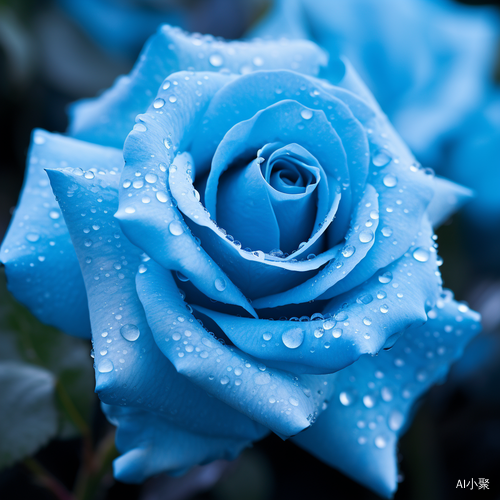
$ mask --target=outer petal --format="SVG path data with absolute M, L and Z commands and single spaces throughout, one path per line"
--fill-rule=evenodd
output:
M 433 184 L 434 191 L 434 195 L 427 209 L 427 214 L 431 223 L 434 228 L 438 227 L 465 204 L 474 197 L 473 191 L 465 187 L 450 181 L 444 178 L 436 177 Z
M 123 173 L 120 194 L 120 208 L 116 215 L 124 232 L 130 240 L 167 269 L 179 271 L 186 276 L 208 297 L 241 307 L 255 315 L 252 307 L 244 296 L 197 243 L 183 222 L 166 189 L 166 171 L 173 159 L 175 151 L 187 145 L 195 132 L 195 125 L 214 93 L 233 77 L 227 75 L 208 73 L 179 73 L 168 78 L 160 91 L 157 102 L 150 107 L 147 114 L 139 116 L 140 121 L 127 139 L 124 152 L 126 163 Z M 222 291 L 217 290 L 215 283 L 219 278 L 228 284 Z M 173 113 L 164 108 L 167 102 L 173 106 Z M 171 87 L 175 87 L 175 92 L 171 93 Z M 195 90 L 202 87 L 203 92 Z
M 243 449 L 251 444 L 251 440 L 242 440 L 205 435 L 200 435 L 179 427 L 158 415 L 136 408 L 114 406 L 103 404 L 103 409 L 108 419 L 117 427 L 116 440 L 116 446 L 121 456 L 115 460 L 113 466 L 115 478 L 126 483 L 141 483 L 146 479 L 159 473 L 166 472 L 172 475 L 182 474 L 195 465 L 201 465 L 219 459 L 234 460 Z
M 396 450 L 397 438 L 410 425 L 412 404 L 432 385 L 443 380 L 451 363 L 460 357 L 467 342 L 480 331 L 479 315 L 451 299 L 449 291 L 438 303 L 436 308 L 429 313 L 429 321 L 423 326 L 408 330 L 390 351 L 380 353 L 377 357 L 365 356 L 338 374 L 335 392 L 328 409 L 318 420 L 313 427 L 294 438 L 295 442 L 322 460 L 385 497 L 390 497 L 397 487 L 397 469 Z
M 238 318 L 194 306 L 200 312 L 214 320 L 234 344 L 249 354 L 266 361 L 269 365 L 299 373 L 330 373 L 346 367 L 366 353 L 375 354 L 385 347 L 390 347 L 407 328 L 422 324 L 427 318 L 426 313 L 436 302 L 440 289 L 441 278 L 436 275 L 436 257 L 431 238 L 432 233 L 428 225 L 414 245 L 407 254 L 360 286 L 333 299 L 321 311 L 324 316 L 312 321 L 275 321 Z M 294 343 L 290 349 L 290 340 Z
M 34 133 L 29 155 L 27 174 L 20 202 L 0 251 L 0 258 L 6 269 L 10 290 L 16 298 L 28 307 L 43 322 L 53 325 L 67 333 L 82 337 L 90 337 L 90 326 L 86 293 L 80 270 L 67 228 L 51 189 L 45 169 L 67 167 L 95 171 L 105 168 L 115 168 L 118 173 L 123 165 L 122 153 L 118 150 L 87 144 L 37 129 Z
M 215 399 L 209 397 L 205 392 L 177 373 L 174 367 L 156 346 L 135 289 L 135 275 L 141 260 L 141 250 L 134 246 L 126 239 L 113 215 L 118 203 L 117 188 L 119 175 L 116 170 L 101 170 L 92 175 L 78 176 L 73 172 L 50 170 L 49 175 L 53 189 L 58 197 L 82 270 L 89 299 L 89 305 L 92 327 L 96 374 L 96 389 L 102 402 L 146 409 L 179 426 L 195 432 L 216 436 L 248 440 L 258 439 L 266 432 L 264 428 Z
M 174 281 L 170 273 L 151 261 L 147 266 L 147 271 L 137 275 L 137 289 L 157 345 L 173 364 L 177 370 L 210 394 L 267 427 L 284 438 L 294 435 L 310 425 L 322 407 L 324 400 L 333 389 L 333 376 L 304 375 L 299 377 L 289 373 L 267 367 L 238 349 L 220 344 L 186 312 L 186 307 L 179 295 Z
M 209 36 L 191 35 L 171 26 L 165 25 L 148 42 L 129 76 L 119 78 L 113 87 L 95 99 L 85 100 L 75 104 L 71 110 L 72 119 L 69 129 L 69 134 L 81 139 L 102 144 L 120 147 L 134 124 L 135 116 L 148 107 L 163 80 L 172 73 L 185 70 L 206 71 L 216 71 L 225 70 L 237 74 L 249 72 L 259 69 L 289 68 L 306 74 L 317 75 L 320 67 L 326 62 L 326 57 L 322 50 L 312 43 L 303 40 L 295 41 L 265 42 L 257 40 L 252 42 L 224 42 Z

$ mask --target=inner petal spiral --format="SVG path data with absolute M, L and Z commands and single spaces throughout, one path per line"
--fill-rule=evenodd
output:
M 222 175 L 217 195 L 217 223 L 245 247 L 256 250 L 290 253 L 297 249 L 301 242 L 308 240 L 313 231 L 317 212 L 318 194 L 316 189 L 321 179 L 320 166 L 315 157 L 302 147 L 296 144 L 271 143 L 264 146 L 258 153 L 258 157 L 245 166 L 231 168 Z

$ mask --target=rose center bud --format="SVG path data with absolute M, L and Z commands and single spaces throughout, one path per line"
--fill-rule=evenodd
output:
M 321 179 L 320 172 L 321 168 L 315 157 L 302 147 L 296 144 L 284 145 L 280 143 L 272 143 L 264 146 L 258 153 L 257 158 L 244 166 L 232 166 L 221 176 L 217 196 L 217 223 L 236 239 L 253 251 L 261 250 L 267 252 L 278 249 L 285 253 L 291 253 L 311 237 L 314 227 L 318 204 L 317 187 Z

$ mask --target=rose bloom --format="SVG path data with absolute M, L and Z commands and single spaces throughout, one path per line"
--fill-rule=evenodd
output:
M 240 451 L 271 431 L 297 444 L 382 495 L 390 496 L 397 484 L 396 440 L 407 425 L 412 402 L 445 374 L 468 340 L 479 330 L 477 315 L 442 291 L 433 227 L 443 221 L 470 193 L 420 167 L 349 64 L 341 59 L 330 59 L 313 43 L 301 41 L 258 41 L 229 43 L 164 26 L 148 43 L 132 73 L 98 98 L 75 104 L 67 136 L 34 131 L 27 178 L 19 206 L 1 250 L 11 291 L 42 320 L 80 337 L 92 334 L 96 374 L 96 389 L 108 419 L 117 426 L 116 444 L 121 455 L 113 464 L 117 479 L 137 483 L 158 472 L 182 473 L 194 465 L 237 456 Z

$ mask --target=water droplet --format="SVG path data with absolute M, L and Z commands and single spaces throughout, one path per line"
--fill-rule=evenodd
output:
M 359 233 L 359 239 L 362 243 L 366 243 L 371 242 L 374 236 L 372 231 L 370 230 L 364 230 Z
M 289 330 L 288 330 L 282 334 L 282 341 L 285 346 L 291 349 L 298 348 L 303 343 L 304 337 L 304 331 L 300 328 L 294 328 Z
M 55 220 L 59 219 L 61 214 L 56 210 L 51 210 L 49 213 L 49 217 L 54 220 Z
M 144 274 L 147 270 L 147 266 L 143 264 L 140 264 L 138 268 L 139 275 L 140 274 Z
M 390 163 L 391 159 L 389 153 L 384 150 L 381 150 L 374 154 L 374 155 L 372 159 L 373 164 L 378 167 L 382 167 Z
M 397 178 L 395 175 L 391 174 L 387 174 L 383 179 L 383 184 L 387 187 L 395 187 L 397 183 Z
M 386 226 L 381 229 L 381 231 L 383 236 L 386 237 L 390 237 L 393 233 L 392 229 Z
M 209 57 L 209 61 L 211 65 L 215 67 L 219 67 L 222 66 L 223 62 L 224 62 L 222 56 L 218 54 L 213 54 Z
M 393 410 L 390 414 L 388 418 L 388 425 L 390 429 L 394 431 L 398 431 L 402 426 L 404 421 L 404 417 L 402 413 L 397 410 Z
M 356 301 L 357 302 L 361 304 L 368 304 L 372 302 L 373 300 L 373 296 L 370 294 L 364 294 L 366 295 L 362 295 L 357 298 Z
M 422 247 L 418 247 L 413 253 L 413 258 L 419 262 L 427 262 L 429 259 L 430 255 L 429 251 L 426 248 Z
M 336 328 L 332 330 L 332 336 L 335 338 L 340 338 L 342 334 L 342 329 L 338 328 Z
M 355 252 L 355 247 L 351 245 L 348 245 L 344 247 L 342 251 L 342 255 L 346 258 L 348 258 L 352 256 Z
M 31 233 L 27 233 L 25 237 L 27 241 L 32 242 L 32 243 L 36 242 L 40 239 L 40 235 L 37 233 L 29 232 Z
M 128 188 L 131 186 L 131 181 L 129 180 L 125 180 L 123 183 L 123 188 L 127 189 Z
M 387 387 L 382 387 L 381 392 L 381 396 L 384 402 L 390 402 L 393 398 L 393 394 L 391 390 Z
M 372 324 L 372 320 L 366 317 L 363 320 L 363 322 L 366 326 L 370 326 Z
M 299 403 L 298 399 L 294 398 L 295 397 L 290 397 L 289 399 L 289 403 L 293 406 L 298 406 L 299 404 Z
M 88 247 L 92 246 L 93 243 L 91 239 L 86 239 L 84 240 L 84 244 L 87 248 Z
M 144 132 L 147 131 L 147 127 L 142 123 L 136 123 L 135 125 L 134 123 L 133 129 L 140 132 Z
M 384 313 L 384 314 L 388 312 L 389 308 L 387 304 L 383 304 L 380 308 L 380 312 Z
M 167 90 L 170 87 L 171 83 L 170 81 L 166 80 L 163 85 L 162 88 L 163 90 Z
M 324 321 L 323 325 L 323 329 L 325 330 L 329 330 L 333 328 L 336 324 L 336 321 L 330 319 L 325 321 Z
M 224 291 L 226 288 L 226 281 L 222 278 L 217 278 L 214 283 L 215 288 L 220 292 Z
M 125 212 L 129 214 L 131 214 L 135 213 L 136 209 L 134 207 L 130 206 L 129 206 L 125 208 Z
M 220 379 L 220 383 L 223 385 L 227 385 L 228 384 L 230 380 L 229 377 L 225 376 L 224 376 Z
M 140 335 L 140 332 L 137 326 L 133 324 L 127 324 L 120 328 L 120 334 L 121 334 L 123 338 L 129 341 L 134 341 L 138 339 Z
M 146 182 L 152 184 L 156 182 L 158 178 L 156 174 L 151 173 L 147 173 L 145 177 Z
M 162 108 L 165 104 L 165 103 L 164 99 L 160 98 L 156 98 L 153 103 L 153 107 L 156 109 Z
M 156 194 L 156 199 L 162 203 L 166 203 L 168 199 L 168 197 L 166 193 L 162 191 L 158 191 Z
M 300 113 L 303 119 L 308 120 L 312 118 L 313 114 L 312 110 L 308 109 L 305 109 L 300 112 L 302 113 Z
M 386 447 L 387 443 L 385 439 L 381 436 L 377 436 L 375 439 L 375 446 L 380 449 L 382 449 Z
M 374 396 L 372 395 L 365 395 L 363 398 L 363 403 L 366 408 L 373 408 L 375 405 L 376 401 Z
M 324 330 L 322 329 L 316 329 L 314 332 L 315 339 L 316 338 L 321 338 L 323 336 L 324 332 Z
M 97 367 L 98 371 L 101 373 L 107 373 L 111 372 L 114 368 L 114 366 L 111 360 L 109 359 L 105 359 L 101 361 L 100 361 Z
M 85 178 L 91 180 L 92 178 L 93 180 L 95 176 L 94 172 L 90 171 L 86 171 L 84 175 Z
M 349 406 L 354 403 L 355 399 L 354 395 L 348 391 L 344 391 L 339 394 L 339 399 L 342 405 L 347 406 Z
M 380 275 L 379 276 L 379 282 L 383 284 L 387 284 L 391 282 L 393 278 L 392 272 L 388 271 Z

